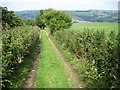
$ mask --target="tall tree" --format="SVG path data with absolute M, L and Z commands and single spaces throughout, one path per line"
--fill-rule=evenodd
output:
M 60 30 L 66 29 L 71 27 L 72 23 L 72 17 L 64 12 L 65 11 L 61 11 L 50 9 L 48 9 L 44 11 L 44 19 L 46 26 L 50 28 L 51 32 L 52 35 L 55 31 Z
M 1 12 L 2 16 L 2 27 L 5 28 L 6 27 L 6 23 L 10 28 L 12 28 L 23 25 L 23 24 L 22 20 L 18 17 L 15 16 L 14 11 L 8 11 L 7 7 L 2 7 L 0 6 L 1 11 L 2 13 Z
M 44 15 L 44 11 L 42 10 L 40 10 L 40 15 L 39 13 L 36 17 L 36 23 L 40 28 L 44 29 L 45 28 Z

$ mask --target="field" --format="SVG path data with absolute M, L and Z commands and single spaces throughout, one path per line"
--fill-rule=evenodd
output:
M 83 31 L 87 29 L 94 30 L 92 31 L 101 30 L 105 30 L 105 33 L 108 34 L 112 31 L 115 31 L 115 33 L 118 33 L 118 23 L 108 23 L 102 22 L 100 23 L 74 23 L 71 28 L 72 30 L 76 30 Z

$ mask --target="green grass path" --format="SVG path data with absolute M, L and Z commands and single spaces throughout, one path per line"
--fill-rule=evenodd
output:
M 39 60 L 40 60 L 39 62 L 37 74 L 36 78 L 35 87 L 36 88 L 71 88 L 70 82 L 68 81 L 67 76 L 61 64 L 58 56 L 54 50 L 51 44 L 48 39 L 45 31 L 42 31 L 41 34 L 42 34 L 41 43 L 41 51 Z

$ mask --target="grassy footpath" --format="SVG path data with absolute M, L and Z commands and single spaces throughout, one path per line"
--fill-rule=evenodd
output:
M 70 88 L 71 86 L 63 69 L 59 60 L 59 58 L 54 50 L 47 37 L 45 31 L 42 31 L 42 36 L 41 41 L 42 45 L 41 48 L 40 61 L 38 67 L 37 75 L 35 84 L 35 88 Z

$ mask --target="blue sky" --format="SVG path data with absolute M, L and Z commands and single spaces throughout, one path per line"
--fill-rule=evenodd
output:
M 118 9 L 118 1 L 120 0 L 0 0 L 0 6 L 7 6 L 9 10 L 19 11 L 24 10 L 37 10 L 51 8 L 59 10 L 86 10 L 93 9 L 108 10 L 114 10 Z

